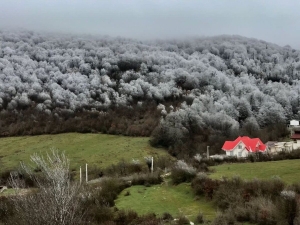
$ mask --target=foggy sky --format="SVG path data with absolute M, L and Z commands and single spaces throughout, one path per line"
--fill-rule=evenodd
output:
M 111 0 L 0 0 L 0 28 L 24 28 L 29 30 L 84 34 L 119 36 L 140 39 L 149 39 L 182 38 L 194 36 L 211 36 L 225 34 L 235 34 L 247 37 L 252 37 L 271 42 L 284 46 L 288 44 L 295 48 L 300 49 L 300 1 L 295 0 L 205 0 Z

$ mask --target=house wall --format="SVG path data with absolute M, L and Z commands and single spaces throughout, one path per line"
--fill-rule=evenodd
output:
M 289 152 L 296 149 L 300 148 L 300 141 L 295 141 L 297 142 L 291 141 L 289 142 L 277 142 L 274 146 L 270 147 L 268 147 L 268 153 L 274 154 L 284 151 Z
M 291 126 L 299 126 L 299 121 L 297 120 L 291 120 L 290 123 Z
M 279 153 L 280 152 L 285 151 L 287 152 L 292 151 L 293 147 L 292 142 L 277 142 L 275 145 L 275 153 Z
M 276 148 L 277 147 L 273 146 L 271 147 L 267 147 L 267 152 L 271 154 L 277 153 Z
M 243 142 L 240 142 L 234 149 L 230 151 L 226 151 L 226 156 L 231 156 L 242 157 L 246 157 L 248 156 L 248 152 L 245 148 L 245 146 Z
M 300 149 L 300 140 L 295 140 L 297 141 L 293 141 L 293 150 Z

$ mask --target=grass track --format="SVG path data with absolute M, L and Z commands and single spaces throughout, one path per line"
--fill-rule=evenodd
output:
M 168 212 L 174 217 L 182 214 L 188 217 L 191 221 L 195 221 L 195 219 L 199 212 L 203 213 L 206 219 L 212 220 L 215 216 L 216 213 L 211 202 L 206 201 L 204 197 L 196 200 L 189 183 L 183 183 L 176 186 L 171 185 L 167 185 L 164 183 L 160 185 L 155 185 L 150 187 L 140 186 L 133 186 L 122 191 L 118 198 L 115 202 L 117 207 L 120 209 L 131 209 L 135 211 L 140 215 L 142 215 L 151 212 L 161 215 L 165 212 Z M 129 196 L 124 196 L 127 191 L 131 192 Z
M 150 155 L 155 157 L 168 155 L 166 151 L 162 149 L 158 149 L 154 148 L 149 145 L 149 138 L 143 137 L 133 137 L 99 134 L 63 133 L 65 134 L 14 137 L 0 138 L 0 172 L 8 169 L 12 169 L 18 167 L 20 161 L 29 162 L 30 155 L 34 153 L 44 153 L 50 150 L 50 148 L 56 148 L 65 152 L 71 163 L 71 168 L 75 168 L 78 170 L 79 165 L 84 166 L 86 162 L 91 166 L 95 166 L 104 168 L 114 163 L 117 163 L 123 159 L 130 162 L 133 158 L 143 160 L 144 157 Z
M 300 159 L 293 160 L 273 161 L 267 162 L 245 163 L 221 164 L 223 165 L 209 167 L 215 171 L 209 177 L 216 179 L 220 179 L 222 176 L 227 177 L 239 176 L 242 178 L 247 180 L 256 178 L 261 179 L 269 179 L 275 176 L 280 177 L 285 183 L 290 184 L 300 182 Z

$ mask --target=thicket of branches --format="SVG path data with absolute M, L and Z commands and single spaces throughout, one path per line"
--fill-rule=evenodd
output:
M 264 137 L 265 140 L 275 139 L 285 132 L 277 124 L 285 124 L 290 118 L 299 118 L 300 92 L 300 52 L 288 46 L 282 47 L 263 41 L 236 36 L 222 36 L 207 38 L 197 38 L 185 40 L 141 41 L 122 38 L 98 37 L 83 37 L 43 34 L 25 31 L 14 32 L 8 31 L 0 31 L 0 101 L 1 135 L 19 135 L 27 132 L 31 134 L 72 131 L 89 132 L 94 130 L 111 133 L 120 133 L 130 135 L 150 135 L 154 129 L 153 144 L 166 146 L 172 149 L 183 149 L 182 143 L 191 142 L 185 147 L 194 148 L 193 143 L 220 143 L 225 139 L 232 138 L 241 133 Z M 273 127 L 278 130 L 278 135 L 265 134 Z M 54 128 L 51 124 L 54 120 L 63 125 Z M 81 127 L 73 125 L 75 119 L 80 120 Z M 32 127 L 32 123 L 37 125 L 35 131 Z M 98 120 L 97 125 L 91 125 Z
M 21 225 L 26 224 L 54 224 L 65 225 L 82 224 L 83 214 L 84 210 L 81 209 L 80 186 L 77 182 L 72 182 L 70 176 L 69 165 L 69 161 L 65 154 L 54 150 L 49 154 L 47 154 L 46 158 L 37 154 L 31 155 L 31 160 L 34 165 L 33 169 L 25 165 L 22 165 L 23 173 L 29 176 L 36 186 L 38 190 L 31 191 L 34 193 L 24 193 L 24 188 L 25 188 L 23 180 L 18 176 L 11 175 L 10 184 L 15 190 L 16 194 L 9 199 L 12 201 L 13 215 L 8 224 L 17 224 Z M 41 171 L 37 174 L 32 170 L 37 168 Z
M 255 180 L 245 181 L 238 177 L 228 178 L 224 178 L 221 180 L 213 180 L 203 174 L 194 179 L 192 182 L 192 187 L 196 195 L 202 196 L 206 196 L 207 199 L 212 200 L 219 211 L 216 217 L 212 223 L 213 225 L 224 224 L 224 225 L 245 223 L 245 222 L 262 225 L 269 224 L 279 225 L 280 224 L 294 225 L 299 224 L 300 206 L 299 197 L 299 182 L 292 185 L 286 185 L 283 181 L 278 178 L 275 178 L 267 180 Z
M 0 195 L 0 224 L 30 225 L 51 224 L 57 225 L 112 224 L 120 225 L 125 224 L 161 224 L 162 219 L 153 214 L 140 216 L 135 212 L 131 210 L 119 210 L 115 207 L 115 200 L 122 190 L 133 185 L 142 185 L 149 186 L 162 183 L 161 173 L 157 171 L 151 174 L 148 170 L 146 173 L 136 173 L 136 171 L 141 172 L 142 168 L 141 164 L 123 164 L 120 168 L 128 170 L 127 172 L 133 173 L 130 184 L 127 179 L 107 176 L 102 178 L 100 182 L 85 184 L 79 184 L 79 182 L 71 179 L 69 167 L 69 160 L 64 153 L 54 150 L 44 156 L 40 154 L 35 154 L 31 156 L 31 165 L 26 165 L 22 164 L 21 170 L 10 173 L 9 186 L 13 188 L 15 192 L 8 195 Z M 30 179 L 35 187 L 27 188 L 26 179 Z M 111 171 L 113 172 L 122 173 L 121 171 Z

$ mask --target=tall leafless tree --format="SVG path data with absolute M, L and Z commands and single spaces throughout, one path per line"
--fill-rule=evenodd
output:
M 38 225 L 43 224 L 48 225 L 67 225 L 82 224 L 83 211 L 80 208 L 80 187 L 78 183 L 71 181 L 69 170 L 69 161 L 64 153 L 59 153 L 55 150 L 52 150 L 52 152 L 47 154 L 45 158 L 41 155 L 35 154 L 31 156 L 31 162 L 42 171 L 39 175 L 33 172 L 33 168 L 23 165 L 22 168 L 25 172 L 37 185 L 38 189 L 31 193 L 25 194 L 18 190 L 17 193 L 12 199 L 15 211 L 15 217 L 12 222 L 15 224 L 27 224 Z M 11 177 L 11 184 L 17 190 L 22 185 L 17 177 Z

